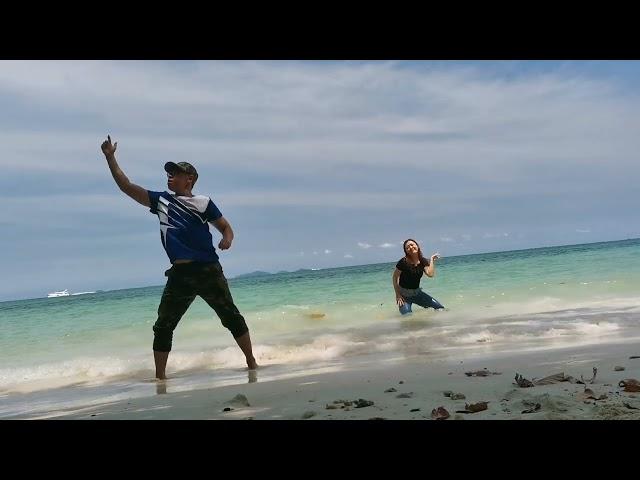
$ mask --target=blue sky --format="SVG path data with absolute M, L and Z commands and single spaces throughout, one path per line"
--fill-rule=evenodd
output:
M 421 241 L 425 251 L 450 255 L 640 237 L 637 211 L 640 132 L 639 62 L 527 62 L 523 61 L 457 62 L 299 62 L 1 61 L 0 66 L 1 211 L 0 217 L 3 278 L 0 282 L 0 300 L 43 296 L 54 290 L 86 291 L 163 284 L 168 261 L 161 245 L 157 218 L 117 190 L 98 146 L 109 133 L 118 143 L 118 162 L 132 181 L 148 189 L 163 190 L 166 178 L 162 166 L 167 160 L 192 162 L 201 174 L 195 193 L 210 195 L 236 230 L 234 247 L 220 256 L 228 277 L 256 270 L 276 271 L 396 261 L 402 254 L 400 243 L 409 236 Z

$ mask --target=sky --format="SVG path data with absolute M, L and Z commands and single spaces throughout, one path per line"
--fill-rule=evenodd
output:
M 397 261 L 402 255 L 403 239 L 417 238 L 426 254 L 438 251 L 444 256 L 640 237 L 637 211 L 640 139 L 640 61 L 479 61 L 471 62 L 421 61 L 0 61 L 0 201 L 0 253 L 4 275 L 0 281 L 0 300 L 41 297 L 54 290 L 93 291 L 163 284 L 170 264 L 162 247 L 157 216 L 118 191 L 99 147 L 108 134 L 118 143 L 117 160 L 132 182 L 151 190 L 166 189 L 165 161 L 187 161 L 197 166 L 199 177 L 194 193 L 210 196 L 234 228 L 236 237 L 231 250 L 219 253 L 227 277 L 258 270 L 273 272 Z

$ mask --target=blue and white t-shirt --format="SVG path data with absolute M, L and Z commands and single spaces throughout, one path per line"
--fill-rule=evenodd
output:
M 159 216 L 162 243 L 172 264 L 178 259 L 184 259 L 201 262 L 215 262 L 219 258 L 212 244 L 212 238 L 209 228 L 208 222 L 212 222 L 223 216 L 210 197 L 198 195 L 190 197 L 176 195 L 166 191 L 162 192 L 148 191 L 151 212 Z

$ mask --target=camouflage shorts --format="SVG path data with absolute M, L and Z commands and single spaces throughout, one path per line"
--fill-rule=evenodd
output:
M 158 317 L 153 327 L 154 335 L 153 350 L 167 352 L 171 350 L 172 344 L 173 332 L 182 317 L 195 298 L 199 296 L 212 307 L 220 319 L 224 327 L 230 330 L 235 339 L 248 332 L 248 328 L 243 317 L 238 310 L 234 303 L 225 277 L 220 262 L 209 263 L 193 262 L 174 265 L 164 273 L 168 278 L 158 310 Z

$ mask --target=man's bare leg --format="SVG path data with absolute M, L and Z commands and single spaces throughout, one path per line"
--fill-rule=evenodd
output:
M 239 346 L 244 354 L 246 358 L 247 365 L 250 371 L 258 368 L 258 366 L 252 352 L 252 346 L 249 331 L 239 337 L 235 338 L 236 341 Z
M 162 380 L 166 379 L 166 366 L 168 358 L 169 352 L 154 351 L 154 357 L 156 372 L 156 379 Z

